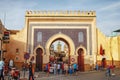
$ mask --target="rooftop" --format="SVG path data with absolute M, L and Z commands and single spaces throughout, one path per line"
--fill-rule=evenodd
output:
M 80 10 L 76 11 L 70 11 L 66 10 L 68 11 L 26 11 L 26 17 L 35 16 L 39 17 L 37 16 L 41 17 L 44 16 L 42 17 L 47 16 L 47 17 L 51 16 L 49 17 L 54 16 L 61 16 L 59 17 L 65 16 L 69 16 L 67 17 L 71 16 L 72 17 L 73 16 L 78 17 L 76 16 L 80 17 L 84 16 L 82 17 L 96 17 L 96 12 L 94 11 L 78 11 Z

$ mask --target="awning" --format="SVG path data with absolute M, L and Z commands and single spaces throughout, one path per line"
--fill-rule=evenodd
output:
M 120 32 L 120 29 L 116 30 L 112 32 Z

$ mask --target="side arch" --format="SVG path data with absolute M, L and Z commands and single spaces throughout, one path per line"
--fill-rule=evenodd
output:
M 38 45 L 34 50 L 35 59 L 36 65 L 35 64 L 36 70 L 37 71 L 42 71 L 43 67 L 43 58 L 44 50 L 42 46 Z
M 81 45 L 80 46 L 76 48 L 76 52 L 75 52 L 78 57 L 78 51 L 81 47 L 84 51 L 84 55 L 87 55 L 87 52 L 85 47 Z
M 35 47 L 33 54 L 36 56 L 36 51 L 39 47 L 40 48 L 43 50 L 43 54 L 41 55 L 44 55 L 45 51 L 43 47 L 41 45 L 37 45 L 39 46 Z
M 84 46 L 80 45 L 76 50 L 76 53 L 78 57 L 77 56 L 78 67 L 79 72 L 80 71 L 84 71 L 85 69 L 85 60 L 86 50 Z

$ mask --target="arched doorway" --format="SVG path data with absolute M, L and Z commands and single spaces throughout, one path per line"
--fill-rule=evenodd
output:
M 62 38 L 58 38 L 54 40 L 51 44 L 49 49 L 50 51 L 49 50 L 50 54 L 50 62 L 55 62 L 59 63 L 60 61 L 60 63 L 63 62 L 69 63 L 70 62 L 69 58 L 70 60 L 70 52 L 69 54 L 70 50 L 69 45 L 67 41 L 64 39 Z
M 36 51 L 36 71 L 42 71 L 42 61 L 43 63 L 42 59 L 43 61 L 42 53 L 43 55 L 43 50 L 41 48 L 37 48 Z
M 79 50 L 78 48 L 78 70 L 80 71 L 84 71 L 84 51 L 81 47 Z
M 55 40 L 59 39 L 63 39 L 63 41 L 66 41 L 69 46 L 69 53 L 70 55 L 74 55 L 75 51 L 75 46 L 73 40 L 67 35 L 60 32 L 59 33 L 54 35 L 50 37 L 46 43 L 46 46 L 45 47 L 47 55 L 50 55 L 50 49 L 49 49 L 51 45 Z

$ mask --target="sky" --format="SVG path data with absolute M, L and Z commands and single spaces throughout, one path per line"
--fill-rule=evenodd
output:
M 120 29 L 120 0 L 0 0 L 0 18 L 2 22 L 5 26 L 7 29 L 14 30 L 21 30 L 25 25 L 25 12 L 28 10 L 73 10 L 88 11 L 92 11 L 90 10 L 96 11 L 96 16 L 97 22 L 96 24 L 98 28 L 101 32 L 107 36 L 110 36 L 112 32 L 113 31 L 119 29 Z
M 64 41 L 58 40 L 52 43 L 54 44 L 51 45 L 54 45 L 54 50 L 58 51 L 57 50 L 57 48 L 59 41 L 61 45 L 61 50 L 64 51 L 64 45 L 66 44 L 67 45 Z

